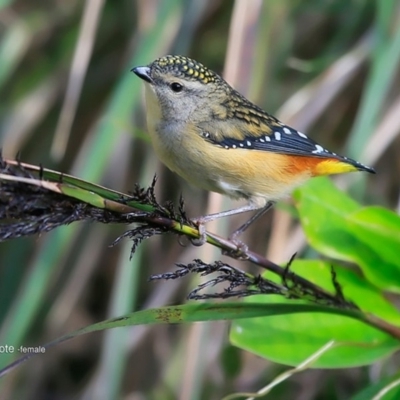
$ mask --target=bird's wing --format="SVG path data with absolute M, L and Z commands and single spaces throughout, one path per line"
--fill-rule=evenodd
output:
M 292 128 L 281 123 L 273 117 L 269 117 L 272 119 L 252 123 L 247 121 L 241 121 L 237 119 L 236 126 L 227 133 L 224 128 L 228 125 L 222 123 L 214 124 L 214 129 L 202 129 L 202 136 L 209 142 L 227 149 L 241 149 L 265 151 L 289 155 L 293 155 L 335 159 L 352 165 L 359 169 L 374 172 L 373 169 L 347 157 L 339 155 L 326 149 L 304 134 Z

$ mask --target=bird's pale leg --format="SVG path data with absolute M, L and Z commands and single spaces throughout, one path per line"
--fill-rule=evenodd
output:
M 256 220 L 269 210 L 273 206 L 274 202 L 268 202 L 267 205 L 260 209 L 256 204 L 250 203 L 244 206 L 234 209 L 216 213 L 208 215 L 193 219 L 194 222 L 198 224 L 199 234 L 200 232 L 200 238 L 191 240 L 193 245 L 199 246 L 203 245 L 206 241 L 206 232 L 204 224 L 211 221 L 224 217 L 240 214 L 245 212 L 258 210 L 258 212 L 245 223 L 236 230 L 228 238 L 236 242 L 236 238 L 242 233 Z
M 251 218 L 237 229 L 229 236 L 229 240 L 235 241 L 239 235 L 240 235 L 253 223 L 259 218 L 272 208 L 275 203 L 276 202 L 270 201 L 262 208 L 258 210 Z
M 236 252 L 227 251 L 223 251 L 221 254 L 230 255 L 241 260 L 246 260 L 248 256 L 243 256 L 243 254 L 246 254 L 248 250 L 248 246 L 243 242 L 236 238 L 241 234 L 254 222 L 268 211 L 274 204 L 274 202 L 270 201 L 264 207 L 260 209 L 246 222 L 230 235 L 228 239 L 236 245 L 239 250 L 239 254 Z
M 206 236 L 205 223 L 210 222 L 216 219 L 233 215 L 244 213 L 249 211 L 253 211 L 259 209 L 256 204 L 250 204 L 243 206 L 238 208 L 220 212 L 207 215 L 192 219 L 198 226 L 200 237 L 197 239 L 191 239 L 192 244 L 196 246 L 202 246 L 206 241 Z

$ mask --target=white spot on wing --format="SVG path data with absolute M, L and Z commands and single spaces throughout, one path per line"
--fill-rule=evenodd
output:
M 286 127 L 284 127 L 283 130 L 283 132 L 287 134 L 291 134 L 292 133 L 290 129 Z
M 274 134 L 275 138 L 277 141 L 281 140 L 281 133 L 277 131 L 275 131 Z
M 244 147 L 244 144 L 242 143 L 239 144 L 240 147 Z
M 325 152 L 325 149 L 321 146 L 317 144 L 315 145 L 316 149 L 317 150 L 312 151 L 312 153 L 317 154 Z
M 263 139 L 259 139 L 260 142 L 264 143 L 265 141 Z
M 232 145 L 232 148 L 235 149 L 238 147 L 236 145 Z
M 272 140 L 271 139 L 269 136 L 265 136 L 265 140 L 268 142 Z
M 297 131 L 298 136 L 299 136 L 306 139 L 308 138 L 304 133 Z
M 246 142 L 247 146 L 251 147 L 249 146 L 251 146 L 251 142 L 249 141 Z

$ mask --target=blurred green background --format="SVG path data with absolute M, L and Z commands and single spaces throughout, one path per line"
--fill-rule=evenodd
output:
M 155 172 L 158 176 L 157 193 L 159 200 L 177 200 L 182 192 L 189 216 L 231 206 L 228 201 L 207 194 L 189 186 L 158 163 L 146 135 L 142 102 L 142 82 L 128 71 L 135 65 L 144 65 L 167 53 L 191 56 L 222 75 L 243 94 L 286 123 L 310 135 L 326 147 L 375 167 L 379 175 L 368 177 L 358 173 L 341 177 L 336 182 L 364 204 L 379 204 L 399 211 L 400 175 L 400 0 L 119 0 L 52 1 L 0 0 L 0 138 L 3 155 L 69 173 L 126 193 L 137 183 L 148 187 Z M 147 283 L 148 275 L 174 269 L 174 262 L 188 262 L 197 257 L 212 260 L 221 256 L 209 247 L 194 248 L 185 242 L 183 246 L 173 237 L 151 238 L 129 261 L 130 241 L 111 248 L 110 244 L 127 227 L 75 224 L 42 236 L 0 243 L 0 345 L 36 346 L 72 330 L 111 317 L 154 306 L 183 303 L 194 281 Z M 231 392 L 257 390 L 285 369 L 229 345 L 227 322 L 175 326 L 135 327 L 84 336 L 50 350 L 2 379 L 0 399 L 218 399 Z M 346 399 L 386 372 L 393 373 L 395 366 L 385 363 L 343 371 L 310 370 L 295 377 L 274 390 L 273 399 Z M 245 241 L 275 262 L 286 262 L 295 251 L 312 256 L 298 223 L 288 211 L 290 200 L 250 228 Z M 224 234 L 244 219 L 238 216 L 209 229 Z M 0 365 L 5 366 L 20 354 L 0 353 Z

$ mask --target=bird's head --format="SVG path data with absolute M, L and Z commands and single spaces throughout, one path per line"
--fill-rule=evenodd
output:
M 168 119 L 173 118 L 177 120 L 188 120 L 200 112 L 204 115 L 205 110 L 210 109 L 209 105 L 227 92 L 229 87 L 221 77 L 198 62 L 183 56 L 175 56 L 169 55 L 158 59 L 147 66 L 139 66 L 132 69 L 135 74 L 145 81 L 147 101 L 153 106 L 158 106 L 164 118 Z

